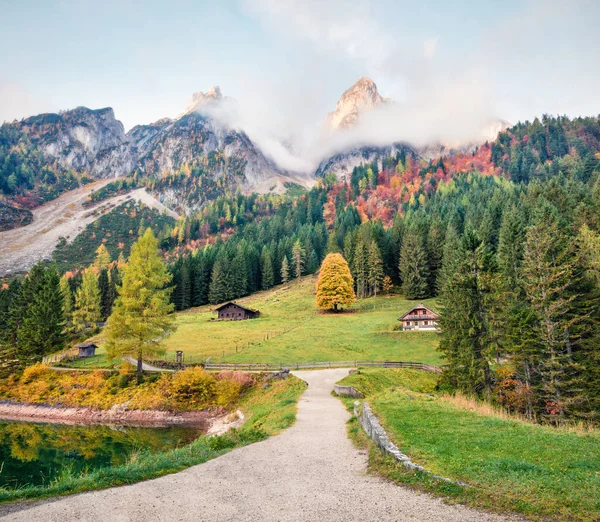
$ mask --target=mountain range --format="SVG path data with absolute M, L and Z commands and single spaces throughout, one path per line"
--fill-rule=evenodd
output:
M 477 139 L 450 147 L 436 142 L 418 148 L 406 142 L 371 143 L 356 132 L 365 117 L 371 112 L 384 110 L 395 103 L 381 96 L 375 83 L 370 78 L 360 78 L 354 85 L 344 92 L 333 111 L 327 115 L 323 127 L 323 141 L 330 144 L 326 157 L 322 157 L 314 172 L 300 173 L 283 169 L 258 146 L 244 131 L 222 120 L 214 109 L 230 99 L 223 96 L 218 86 L 205 93 L 194 93 L 184 112 L 174 118 L 164 118 L 150 124 L 138 125 L 127 132 L 110 107 L 94 110 L 81 107 L 55 114 L 43 114 L 4 124 L 0 129 L 0 154 L 8 165 L 0 174 L 0 194 L 4 193 L 4 205 L 32 207 L 75 186 L 72 177 L 98 179 L 134 175 L 160 180 L 186 170 L 203 179 L 209 195 L 190 200 L 177 184 L 157 183 L 156 195 L 167 205 L 185 212 L 196 210 L 214 195 L 226 190 L 263 193 L 284 191 L 291 183 L 309 187 L 320 177 L 332 172 L 339 178 L 350 175 L 353 169 L 363 163 L 379 162 L 400 150 L 410 150 L 413 155 L 427 159 L 449 153 L 451 149 L 468 150 L 488 139 L 492 139 L 508 124 L 499 119 Z M 348 132 L 355 132 L 350 145 L 344 138 Z

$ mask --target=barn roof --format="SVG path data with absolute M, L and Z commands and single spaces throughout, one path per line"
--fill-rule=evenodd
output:
M 436 313 L 422 304 L 423 303 L 420 303 L 412 308 L 398 319 L 401 320 L 411 315 L 414 315 L 413 312 L 418 309 L 425 309 L 428 313 L 424 316 L 420 316 L 420 318 L 430 318 L 439 319 L 440 316 Z
M 238 303 L 230 301 L 230 302 L 225 303 L 215 309 L 217 311 L 218 311 L 230 305 L 234 305 L 240 308 L 249 312 L 256 313 L 258 313 L 258 310 L 252 309 L 244 306 Z
M 83 349 L 92 347 L 97 348 L 97 345 L 94 343 L 82 343 L 77 345 L 76 344 L 75 348 L 83 348 Z

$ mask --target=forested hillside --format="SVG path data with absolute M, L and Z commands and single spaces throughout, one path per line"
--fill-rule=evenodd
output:
M 425 162 L 402 150 L 381 163 L 358 166 L 344 183 L 328 175 L 306 194 L 298 197 L 223 195 L 196 214 L 156 230 L 172 270 L 174 289 L 172 296 L 177 309 L 236 298 L 317 271 L 327 252 L 341 252 L 349 263 L 359 298 L 371 296 L 395 284 L 408 299 L 439 298 L 443 329 L 440 346 L 447 360 L 444 385 L 500 403 L 513 411 L 556 422 L 568 417 L 597 419 L 600 414 L 600 357 L 596 349 L 600 274 L 600 140 L 600 125 L 597 119 L 545 118 L 517 125 L 500 134 L 497 140 L 469 153 L 460 153 Z M 91 254 L 100 243 L 89 242 L 84 250 Z M 114 260 L 119 253 L 109 248 L 109 256 Z

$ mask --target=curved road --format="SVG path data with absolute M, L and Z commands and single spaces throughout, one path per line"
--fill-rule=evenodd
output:
M 345 424 L 350 416 L 339 400 L 330 395 L 333 384 L 347 374 L 347 369 L 294 372 L 310 384 L 300 401 L 297 423 L 276 437 L 234 451 L 208 462 L 171 475 L 133 485 L 76 495 L 55 500 L 0 508 L 7 520 L 24 521 L 152 521 L 156 520 L 199 521 L 400 521 L 460 521 L 505 520 L 498 517 L 463 507 L 446 505 L 441 500 L 398 486 L 366 473 L 367 456 L 353 446 L 347 437 Z

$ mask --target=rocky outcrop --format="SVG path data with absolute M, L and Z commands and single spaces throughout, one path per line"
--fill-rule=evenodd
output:
M 330 127 L 334 129 L 347 128 L 354 126 L 359 118 L 361 112 L 370 110 L 382 103 L 390 101 L 381 97 L 373 80 L 369 78 L 362 77 L 358 79 L 354 85 L 344 92 L 338 102 L 334 111 L 329 114 L 327 120 Z
M 316 177 L 322 177 L 330 173 L 335 174 L 337 178 L 341 180 L 345 178 L 349 180 L 354 168 L 363 164 L 377 162 L 380 167 L 383 159 L 395 156 L 399 152 L 403 151 L 408 155 L 418 156 L 417 152 L 413 148 L 406 144 L 400 143 L 395 143 L 391 145 L 379 147 L 375 146 L 371 146 L 357 147 L 334 155 L 321 162 L 315 174 Z
M 31 141 L 37 145 L 49 163 L 55 163 L 64 169 L 88 174 L 95 178 L 117 177 L 129 174 L 133 169 L 135 160 L 122 123 L 116 119 L 112 108 L 93 110 L 83 107 L 78 108 L 58 114 L 44 114 L 28 118 L 16 123 L 17 130 L 27 135 Z

